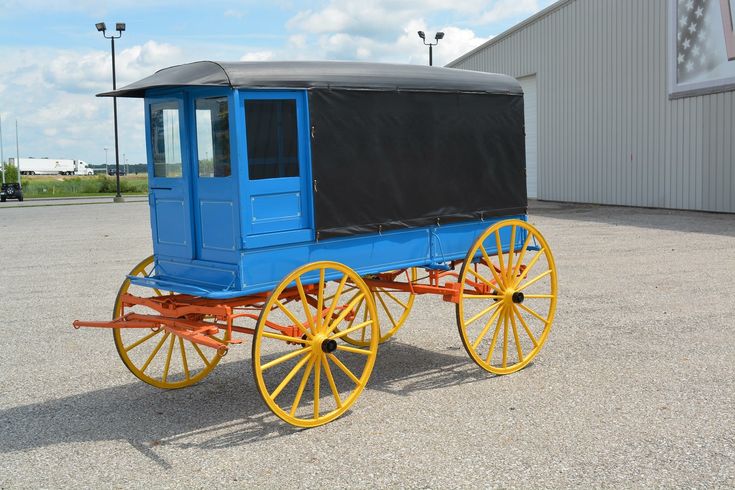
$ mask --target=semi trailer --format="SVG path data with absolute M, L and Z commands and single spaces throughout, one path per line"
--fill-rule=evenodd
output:
M 10 158 L 9 163 L 19 168 L 21 175 L 93 175 L 94 171 L 88 167 L 87 163 L 81 160 L 71 159 L 32 158 L 19 158 L 20 165 L 18 166 L 15 158 Z

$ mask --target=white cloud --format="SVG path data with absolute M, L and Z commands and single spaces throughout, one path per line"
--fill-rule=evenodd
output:
M 273 59 L 273 55 L 274 55 L 273 51 L 269 51 L 259 51 L 249 52 L 244 55 L 240 58 L 240 61 L 267 61 Z
M 0 72 L 0 84 L 3 88 L 4 122 L 18 120 L 20 137 L 20 151 L 22 156 L 46 156 L 60 158 L 80 158 L 93 163 L 104 163 L 104 147 L 113 147 L 112 102 L 107 98 L 97 98 L 94 94 L 111 89 L 111 55 L 104 51 L 88 51 L 39 49 L 20 50 L 0 49 L 0 55 L 12 69 Z M 151 41 L 119 51 L 116 58 L 118 87 L 149 75 L 161 68 L 185 61 L 186 56 L 181 49 L 171 45 Z M 138 100 L 118 99 L 120 152 L 128 155 L 131 161 L 143 161 L 145 156 L 142 102 Z M 9 147 L 6 133 L 4 143 Z

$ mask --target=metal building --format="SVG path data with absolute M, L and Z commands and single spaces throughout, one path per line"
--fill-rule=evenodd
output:
M 526 96 L 527 177 L 529 196 L 547 200 L 729 212 L 735 212 L 735 34 L 733 30 L 734 0 L 561 0 L 447 65 L 451 67 L 509 74 L 521 80 Z

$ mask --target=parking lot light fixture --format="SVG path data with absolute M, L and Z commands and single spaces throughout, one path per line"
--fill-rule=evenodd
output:
M 418 31 L 418 35 L 422 40 L 424 45 L 429 46 L 429 66 L 433 66 L 433 46 L 436 46 L 440 40 L 444 38 L 444 32 L 440 31 L 436 33 L 434 38 L 436 42 L 426 42 L 426 36 L 424 31 Z
M 117 35 L 112 34 L 107 36 L 106 31 L 106 26 L 104 22 L 94 24 L 98 32 L 102 32 L 104 37 L 111 40 L 112 66 L 112 72 L 113 90 L 116 90 L 116 74 L 115 51 L 115 40 L 121 37 L 126 28 L 125 23 L 116 23 L 116 27 Z M 124 202 L 120 192 L 120 169 L 119 160 L 118 137 L 117 97 L 113 97 L 114 134 L 115 138 L 115 156 L 116 162 L 115 166 L 116 172 L 116 194 L 112 201 L 116 202 Z

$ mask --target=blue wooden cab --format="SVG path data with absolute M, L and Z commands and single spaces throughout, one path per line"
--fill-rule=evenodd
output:
M 288 76 L 293 70 L 281 67 L 274 76 L 273 64 L 232 63 L 228 65 L 203 62 L 169 68 L 112 94 L 119 96 L 144 97 L 149 184 L 150 218 L 156 267 L 151 277 L 129 277 L 134 284 L 211 298 L 230 298 L 271 290 L 293 269 L 311 261 L 328 260 L 344 263 L 362 275 L 409 267 L 446 268 L 449 261 L 463 259 L 475 239 L 496 220 L 511 218 L 525 219 L 525 186 L 522 207 L 467 218 L 382 229 L 339 236 L 319 236 L 315 218 L 315 192 L 321 192 L 313 174 L 312 142 L 315 137 L 309 94 L 316 86 L 326 91 L 370 78 L 378 65 L 340 63 L 300 65 L 301 77 Z M 403 86 L 420 91 L 426 78 L 447 76 L 442 68 L 426 73 L 427 66 L 392 70 L 370 84 L 395 92 L 397 88 L 380 85 L 386 79 L 399 79 Z M 517 97 L 520 92 L 514 79 L 492 79 L 496 92 Z M 462 81 L 488 85 L 486 74 L 462 74 Z M 448 164 L 445 175 L 436 176 L 451 186 L 452 169 Z M 510 237 L 503 237 L 504 248 Z M 526 237 L 518 235 L 519 244 Z

